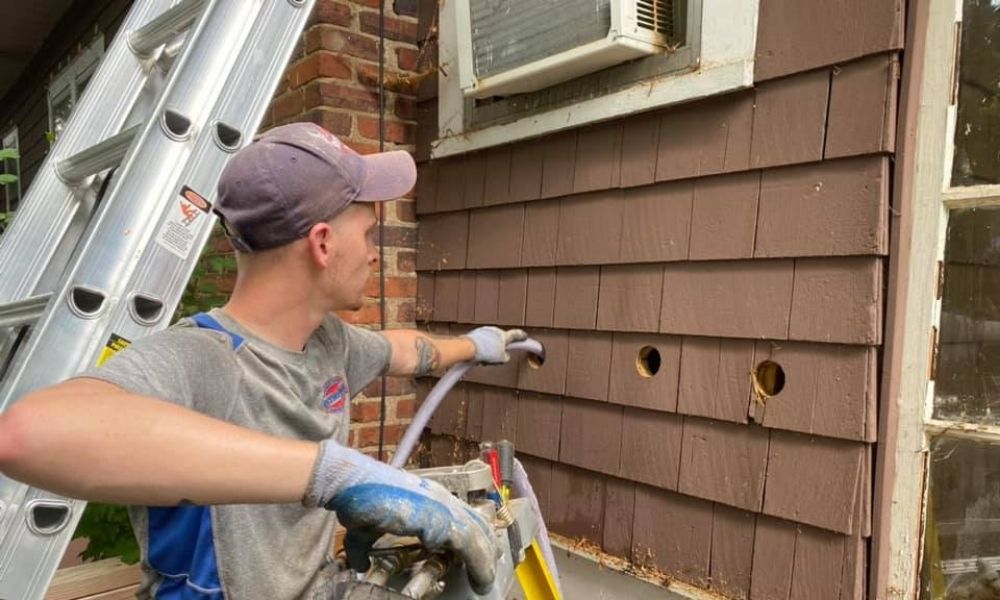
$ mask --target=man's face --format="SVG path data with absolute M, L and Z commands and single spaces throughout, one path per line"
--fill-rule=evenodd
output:
M 329 291 L 335 310 L 357 310 L 363 306 L 366 283 L 378 260 L 378 255 L 376 243 L 377 223 L 374 204 L 368 203 L 359 203 L 351 205 L 330 222 L 332 230 L 331 258 L 326 269 Z

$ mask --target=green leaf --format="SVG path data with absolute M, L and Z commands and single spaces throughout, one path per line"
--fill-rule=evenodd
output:
M 19 158 L 19 154 L 16 148 L 2 148 L 0 151 L 0 160 L 14 160 Z
M 18 177 L 14 175 L 8 174 L 0 174 L 0 185 L 12 184 L 18 181 Z
M 79 556 L 85 560 L 101 560 L 107 558 L 118 557 L 129 565 L 139 561 L 139 550 L 129 522 L 127 510 L 124 506 L 98 503 L 89 503 L 72 538 L 89 538 L 88 546 Z

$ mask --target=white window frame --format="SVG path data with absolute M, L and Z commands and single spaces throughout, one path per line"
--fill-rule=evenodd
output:
M 878 470 L 889 475 L 886 490 L 888 498 L 880 504 L 888 519 L 888 572 L 873 579 L 872 597 L 907 600 L 920 597 L 920 570 L 923 565 L 924 528 L 927 497 L 927 471 L 931 438 L 946 431 L 952 438 L 1000 441 L 1000 427 L 933 419 L 934 382 L 931 378 L 942 303 L 938 296 L 942 272 L 950 209 L 1000 204 L 1000 185 L 951 187 L 958 86 L 957 72 L 963 0 L 929 0 L 923 57 L 910 57 L 923 63 L 917 108 L 913 166 L 904 176 L 913 177 L 909 203 L 913 229 L 901 233 L 909 238 L 908 264 L 896 277 L 905 283 L 895 291 L 903 300 L 899 307 L 904 328 L 893 342 L 901 367 L 897 394 L 882 399 L 882 404 L 895 406 L 897 421 L 883 425 L 882 444 L 896 442 L 886 448 L 888 466 Z
M 15 126 L 5 131 L 0 142 L 0 148 L 6 149 L 12 148 L 20 152 L 19 145 L 18 128 Z M 17 168 L 17 172 L 12 174 L 18 177 L 18 180 L 3 187 L 7 188 L 12 187 L 16 188 L 16 195 L 19 202 L 22 196 L 20 176 L 20 158 L 16 159 Z M 4 193 L 4 204 L 0 208 L 0 213 L 11 213 L 11 207 L 10 197 L 5 188 Z M 6 173 L 5 165 L 0 171 Z
M 459 16 L 458 3 L 469 0 L 442 0 L 439 5 L 439 109 L 438 138 L 431 146 L 431 156 L 436 158 L 475 150 L 542 135 L 591 123 L 621 117 L 656 108 L 752 87 L 759 7 L 759 0 L 700 0 L 701 31 L 688 33 L 690 37 L 701 41 L 695 69 L 638 82 L 619 91 L 506 123 L 464 132 L 466 102 L 460 86 L 462 65 L 459 60 L 456 20 Z
M 53 109 L 54 100 L 68 90 L 70 96 L 71 106 L 75 107 L 82 92 L 77 85 L 80 79 L 95 72 L 103 57 L 105 48 L 103 34 L 96 37 L 85 49 L 74 57 L 67 66 L 60 71 L 53 77 L 48 89 L 47 100 L 49 124 L 49 132 L 55 132 Z

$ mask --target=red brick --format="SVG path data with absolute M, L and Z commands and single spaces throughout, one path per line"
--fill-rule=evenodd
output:
M 394 377 L 387 377 L 386 382 L 385 391 L 387 396 L 400 396 L 414 393 L 415 389 L 412 379 L 408 378 Z M 364 395 L 370 398 L 380 397 L 382 392 L 381 378 L 377 378 L 362 391 Z
M 297 88 L 319 77 L 328 77 L 342 79 L 349 79 L 353 76 L 350 66 L 343 58 L 327 51 L 318 51 L 311 54 L 305 59 L 289 69 L 286 75 L 287 82 L 292 89 Z
M 324 106 L 338 108 L 344 108 L 375 113 L 379 109 L 377 92 L 345 86 L 337 82 L 323 81 L 309 83 L 305 88 L 304 99 L 306 107 Z
M 380 413 L 380 403 L 377 401 L 364 401 L 362 402 L 352 402 L 351 407 L 351 416 L 352 422 L 361 422 L 361 423 L 377 421 Z
M 408 145 L 414 143 L 414 137 L 415 129 L 414 125 L 391 120 L 386 120 L 385 125 L 385 140 L 390 142 Z M 363 137 L 374 140 L 379 140 L 379 120 L 377 117 L 359 116 L 357 117 L 358 131 Z
M 378 8 L 380 4 L 380 0 L 348 0 L 353 4 L 374 8 Z
M 352 17 L 352 11 L 349 5 L 339 2 L 335 2 L 330 0 L 318 0 L 310 19 L 310 23 L 322 23 L 336 25 L 347 26 L 351 25 Z
M 367 426 L 355 429 L 352 433 L 354 433 L 355 447 L 362 448 L 378 445 L 379 435 L 379 426 Z M 386 425 L 384 431 L 384 443 L 387 445 L 395 445 L 400 440 L 405 429 L 404 425 Z
M 378 303 L 373 302 L 367 304 L 357 311 L 339 311 L 338 314 L 344 321 L 353 324 L 375 324 L 379 323 L 380 317 L 380 309 Z
M 397 65 L 400 69 L 413 71 L 416 70 L 420 54 L 416 49 L 407 47 L 396 48 Z
M 320 125 L 334 134 L 344 136 L 349 136 L 352 131 L 352 119 L 351 115 L 340 111 L 324 108 L 314 108 L 305 114 L 305 119 L 316 124 Z
M 396 323 L 412 323 L 416 321 L 416 303 L 412 300 L 408 300 L 397 305 L 393 319 Z
M 397 277 L 386 277 L 385 284 L 386 297 L 396 298 L 399 297 L 413 297 L 416 293 L 416 278 L 412 277 L 405 278 Z M 380 294 L 380 282 L 377 277 L 373 277 L 368 280 L 365 291 L 366 295 L 377 298 Z
M 416 403 L 415 399 L 409 398 L 396 400 L 396 417 L 399 419 L 412 419 L 416 410 Z
M 300 90 L 294 90 L 277 98 L 273 103 L 273 116 L 276 121 L 280 121 L 290 118 L 299 114 L 303 111 L 303 96 Z
M 387 39 L 412 43 L 416 43 L 417 39 L 417 23 L 414 21 L 395 18 L 384 16 L 384 34 Z M 380 31 L 379 24 L 379 14 L 375 12 L 363 11 L 359 14 L 360 18 L 361 31 L 374 35 L 379 35 Z
M 362 155 L 375 153 L 379 152 L 379 148 L 377 144 L 364 143 L 353 140 L 341 140 L 350 148 Z
M 415 247 L 417 232 L 416 228 L 412 227 L 389 225 L 384 225 L 384 244 L 388 247 Z
M 418 13 L 419 0 L 393 0 L 392 6 L 393 10 L 396 14 L 414 17 L 417 17 Z
M 355 57 L 373 61 L 377 61 L 379 56 L 378 51 L 378 44 L 376 39 L 359 33 L 347 31 L 327 25 L 319 25 L 306 32 L 305 52 L 309 53 L 321 49 L 329 50 L 334 52 L 347 54 Z
M 397 270 L 404 273 L 414 272 L 416 267 L 416 252 L 410 251 L 401 251 L 397 253 Z

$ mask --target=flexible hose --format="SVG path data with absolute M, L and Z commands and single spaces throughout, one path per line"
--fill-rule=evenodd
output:
M 430 419 L 447 394 L 476 363 L 472 361 L 456 364 L 434 386 L 417 412 L 399 444 L 390 464 L 400 469 L 405 465 Z M 516 496 L 528 499 L 538 524 L 538 541 L 551 575 L 561 595 L 561 587 L 553 552 L 538 502 L 525 470 L 519 460 L 514 458 L 514 478 L 512 482 Z M 530 339 L 525 341 L 509 344 L 507 350 L 524 350 L 544 358 L 544 348 L 538 341 Z
M 415 448 L 424 429 L 428 424 L 431 417 L 447 394 L 476 363 L 471 361 L 453 365 L 432 389 L 414 417 L 398 446 L 396 451 L 391 460 L 390 465 L 400 468 L 404 466 Z M 541 344 L 537 341 L 529 339 L 521 342 L 514 342 L 509 345 L 507 350 L 523 350 L 544 357 L 544 350 Z

